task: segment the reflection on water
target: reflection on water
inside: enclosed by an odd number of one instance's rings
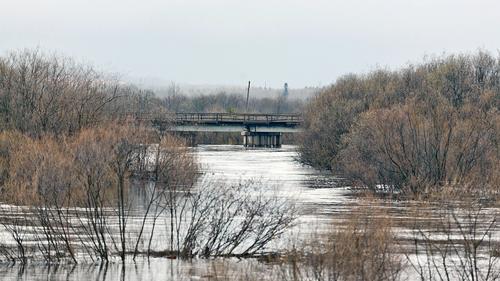
[[[220,181],[228,183],[237,183],[247,180],[256,180],[261,184],[296,202],[299,207],[299,215],[298,223],[290,237],[299,238],[326,226],[335,213],[343,211],[352,200],[348,195],[350,190],[338,186],[341,180],[300,164],[295,160],[298,156],[294,146],[284,146],[279,149],[246,149],[241,146],[225,145],[207,145],[193,148],[204,174],[201,182]],[[143,260],[134,263],[130,262],[123,266],[119,263],[111,263],[107,265],[85,264],[50,266],[32,263],[24,267],[17,265],[8,265],[0,266],[0,280],[133,280],[186,280],[207,279],[214,274],[222,274],[217,271],[230,271],[235,268],[234,272],[241,272],[241,267],[252,263],[251,261],[213,260],[197,260],[190,262],[157,258],[149,261]],[[222,275],[228,276],[231,272],[226,272]],[[282,243],[287,243],[287,239],[283,239]]]
[[[123,264],[121,262],[96,264],[67,264],[59,265],[29,264],[25,266],[18,265],[14,266],[0,266],[0,280],[4,281],[37,280],[65,280],[69,281],[92,280],[128,280],[132,281],[139,280],[160,280],[167,281],[200,280],[234,280],[233,278],[242,278],[242,269],[250,271],[254,269],[251,261],[224,260],[220,259],[210,260],[201,260],[185,261],[173,259],[155,258],[151,258]],[[257,272],[252,276],[258,276]]]

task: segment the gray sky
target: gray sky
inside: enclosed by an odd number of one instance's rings
[[[500,47],[500,0],[465,0],[363,0],[338,1],[302,0],[298,1],[252,0],[243,1],[147,0],[0,0],[0,54],[14,49],[39,47],[45,50],[56,51],[93,64],[103,70],[120,73],[129,78],[147,77],[159,81],[175,81],[180,83],[244,85],[250,79],[257,85],[279,87],[286,81],[292,87],[327,85],[343,74],[350,72],[366,72],[378,66],[394,68],[409,62],[418,62],[426,55],[474,51],[481,48],[497,53]]]

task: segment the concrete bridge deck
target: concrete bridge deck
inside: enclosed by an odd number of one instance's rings
[[[277,147],[281,146],[281,137],[282,133],[295,133],[300,131],[300,126],[303,122],[302,114],[258,114],[236,113],[183,113],[167,114],[160,117],[142,117],[141,119],[149,120],[160,130],[166,131],[183,132],[241,132],[243,139],[244,145],[253,147],[264,146]]]

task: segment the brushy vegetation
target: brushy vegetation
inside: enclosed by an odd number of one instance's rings
[[[77,263],[77,248],[84,248],[92,259],[108,260],[111,252],[119,253],[123,260],[127,252],[128,234],[127,221],[130,214],[130,204],[132,199],[128,195],[133,178],[148,175],[151,171],[161,175],[161,179],[153,180],[165,189],[174,183],[165,179],[168,175],[175,178],[179,186],[192,185],[196,178],[196,167],[192,158],[184,148],[172,138],[163,138],[160,143],[163,149],[176,151],[167,153],[152,164],[148,163],[149,156],[142,152],[144,146],[154,142],[153,132],[143,127],[116,124],[81,130],[75,136],[55,138],[49,135],[35,138],[16,132],[5,132],[0,135],[2,155],[2,168],[3,173],[0,200],[13,206],[1,222],[9,231],[17,245],[18,252],[14,254],[6,252],[9,259],[26,262],[29,252],[32,257],[40,255],[47,261],[58,261],[69,257]],[[10,217],[16,217],[16,212],[24,213],[24,220],[11,222]],[[107,225],[114,216],[117,221],[117,227]],[[34,237],[30,234],[34,229],[42,229]],[[166,164],[175,161],[176,169]],[[19,238],[28,235],[29,239]],[[178,175],[181,168],[183,176]]]
[[[300,150],[303,161],[317,167],[333,170],[355,181],[357,185],[373,188],[380,187],[398,192],[403,191],[409,194],[419,194],[449,186],[460,188],[481,195],[498,192],[500,163],[500,59],[480,50],[472,55],[455,55],[430,59],[420,64],[408,66],[397,71],[378,70],[365,75],[348,75],[343,77],[312,100],[305,112],[306,123]]]
[[[0,202],[5,204],[1,211],[0,222],[12,239],[0,242],[0,254],[4,260],[25,263],[30,260],[43,260],[47,262],[57,262],[70,261],[76,263],[82,260],[108,261],[118,256],[123,262],[129,254],[135,259],[138,255],[180,257],[184,258],[224,256],[253,256],[266,249],[267,245],[290,227],[295,218],[295,211],[288,201],[272,195],[263,183],[244,182],[238,185],[229,185],[219,182],[204,182],[196,186],[199,173],[194,156],[180,139],[166,134],[158,139],[153,130],[131,124],[112,123],[94,128],[84,129],[77,134],[56,139],[50,135],[33,138],[21,133],[7,131],[0,134],[2,183],[0,191]],[[143,195],[139,210],[135,209],[137,197],[131,192],[140,188]]]
[[[361,209],[355,207],[347,217],[343,225],[333,225],[331,229],[321,237],[313,238],[300,248],[290,253],[284,257],[283,261],[287,266],[281,272],[284,280],[400,280],[404,264],[402,258],[398,255],[399,249],[394,232],[391,227],[391,220],[384,211],[376,208],[366,208]]]
[[[0,243],[0,255],[4,261],[25,263],[29,260],[42,260],[50,263],[68,261],[75,263],[85,260],[106,262],[117,256],[123,262],[129,254],[135,259],[138,255],[180,257],[185,258],[223,256],[251,256],[261,251],[292,224],[295,214],[291,205],[275,196],[266,196],[249,183],[236,186],[227,186],[221,183],[205,183],[194,188],[199,176],[199,169],[194,156],[180,138],[167,134],[161,135],[140,117],[144,114],[161,114],[165,112],[160,100],[146,92],[66,58],[55,55],[46,55],[36,49],[11,53],[0,60],[0,199],[4,207],[0,211],[0,223],[11,237]],[[140,190],[144,202],[137,203],[133,191]]]

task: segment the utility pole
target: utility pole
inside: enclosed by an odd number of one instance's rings
[[[248,113],[248,109],[249,97],[250,86],[251,82],[249,80],[248,83],[247,93],[246,102],[246,108],[245,113]]]

